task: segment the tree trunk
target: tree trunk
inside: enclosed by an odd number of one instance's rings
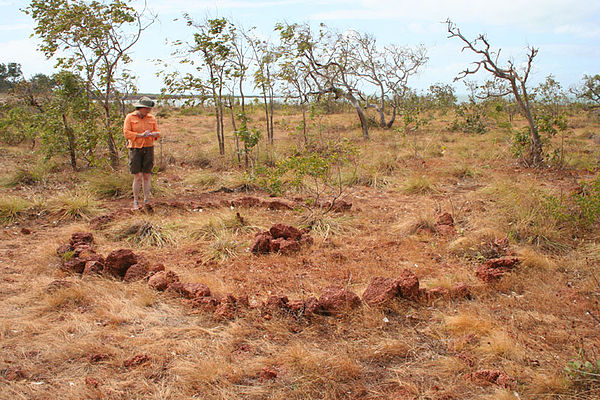
[[[392,108],[392,115],[390,119],[385,128],[388,129],[390,129],[393,125],[394,124],[397,113],[397,106],[393,105]]]
[[[230,113],[232,125],[234,133],[236,150],[238,165],[242,164],[241,163],[240,151],[239,146],[239,138],[237,134],[237,130],[235,118],[234,108],[234,104],[233,95],[230,96],[229,105]]]
[[[523,91],[521,95],[519,92],[514,78],[511,82],[511,87],[515,98],[523,115],[527,120],[530,131],[530,152],[528,161],[531,166],[538,166],[543,161],[542,148],[542,142],[535,121],[531,112],[528,100],[524,85],[520,85]]]
[[[266,124],[267,142],[271,144],[270,135],[270,128],[269,111],[267,97],[266,88],[263,83],[263,100],[265,112]]]
[[[62,117],[65,131],[68,141],[69,150],[70,156],[70,160],[73,171],[77,171],[76,159],[75,148],[75,137],[72,129],[69,125],[67,119],[66,114],[62,112]]]
[[[306,126],[306,110],[304,104],[305,103],[301,103],[302,117],[303,117],[302,121],[303,125],[303,134],[305,147],[308,146],[308,140]]]
[[[366,117],[362,108],[359,102],[356,98],[352,93],[347,92],[343,94],[352,104],[356,110],[360,120],[363,136],[364,139],[369,139],[368,124]]]

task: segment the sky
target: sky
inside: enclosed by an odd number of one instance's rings
[[[566,89],[580,83],[584,74],[593,75],[600,73],[600,0],[513,0],[509,2],[497,2],[460,0],[234,0],[146,0],[147,6],[158,17],[130,52],[133,62],[127,67],[136,74],[139,91],[145,93],[159,93],[163,81],[155,75],[159,68],[152,59],[164,59],[175,69],[179,68],[177,62],[170,55],[173,49],[167,41],[189,39],[194,32],[182,22],[181,16],[185,11],[197,21],[207,17],[226,17],[237,25],[249,28],[254,26],[266,38],[277,39],[273,27],[277,22],[323,24],[342,32],[350,29],[374,35],[379,45],[417,46],[423,44],[427,49],[429,61],[419,74],[408,81],[410,86],[422,92],[435,83],[453,84],[458,94],[467,92],[462,82],[453,83],[453,78],[477,59],[476,55],[462,49],[460,40],[448,37],[445,22],[448,18],[455,22],[467,38],[474,38],[480,34],[485,34],[494,51],[501,48],[502,60],[513,60],[517,65],[526,60],[527,46],[539,49],[529,80],[531,87],[538,84],[551,74]],[[37,49],[39,41],[32,35],[36,22],[19,10],[28,5],[28,0],[0,0],[0,63],[16,62],[21,64],[24,75],[28,78],[37,73],[53,74],[55,60],[48,60]],[[489,77],[481,72],[473,79],[482,81]],[[143,5],[142,0],[134,0],[132,4]]]

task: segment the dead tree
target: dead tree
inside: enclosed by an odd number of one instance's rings
[[[356,66],[350,56],[352,48],[342,34],[335,34],[322,25],[318,33],[312,32],[308,24],[301,25],[297,24],[290,25],[281,23],[276,25],[276,30],[280,31],[282,46],[287,47],[289,53],[294,55],[297,61],[295,65],[307,71],[309,84],[314,90],[308,94],[318,97],[328,94],[333,94],[336,99],[343,98],[350,102],[356,111],[360,121],[363,139],[369,139],[368,122],[362,106],[359,100],[358,83],[358,78],[355,72]]]
[[[346,40],[351,43],[351,50],[348,54],[355,67],[355,74],[376,88],[375,101],[369,101],[369,97],[359,92],[361,99],[366,103],[366,107],[375,109],[379,116],[379,127],[386,129],[390,129],[395,120],[399,102],[405,95],[408,88],[407,83],[409,78],[417,73],[420,68],[425,65],[428,60],[424,46],[419,46],[413,49],[408,47],[401,47],[394,45],[389,46],[380,51],[377,47],[376,40],[372,35],[355,32],[345,35]],[[392,108],[392,114],[388,122],[386,120],[386,104]]]
[[[479,56],[481,60],[473,62],[474,68],[464,70],[453,80],[457,81],[476,73],[482,68],[492,74],[496,80],[507,82],[507,88],[502,90],[501,85],[497,86],[497,90],[488,90],[483,97],[502,97],[512,94],[515,99],[521,113],[528,122],[530,134],[530,148],[528,157],[526,161],[530,166],[537,166],[543,161],[542,144],[537,125],[533,115],[526,84],[531,70],[533,60],[538,53],[538,49],[528,47],[526,66],[522,69],[517,69],[513,61],[508,59],[506,67],[499,67],[498,62],[501,49],[496,52],[490,50],[490,45],[485,36],[481,34],[474,40],[468,40],[450,19],[446,21],[449,38],[458,37],[465,45],[462,50],[470,50]]]

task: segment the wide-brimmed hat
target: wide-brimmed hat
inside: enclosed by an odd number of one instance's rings
[[[148,97],[144,96],[145,97],[141,97],[138,101],[133,104],[134,107],[139,108],[150,108],[154,107],[155,103],[153,100]]]

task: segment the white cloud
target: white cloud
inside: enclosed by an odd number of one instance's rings
[[[23,73],[27,77],[37,73],[41,73],[50,74],[54,72],[53,68],[54,62],[51,60],[47,60],[42,53],[37,50],[36,41],[29,39],[24,39],[18,40],[0,42],[0,48],[1,62],[15,62],[21,64]]]
[[[10,31],[27,30],[31,30],[33,29],[33,25],[26,23],[17,23],[13,24],[1,24],[0,27],[0,31]]]
[[[363,0],[346,3],[344,9],[315,13],[310,17],[315,20],[329,20],[352,19],[372,20],[377,19],[397,19],[413,22],[434,20],[440,22],[449,17],[459,23],[480,23],[488,25],[520,25],[542,29],[548,26],[555,26],[566,21],[575,21],[586,20],[600,11],[600,3],[583,0],[536,0],[504,2],[500,5],[496,2],[489,2],[466,0],[443,1],[437,0],[422,0],[418,2],[411,0]]]
[[[580,37],[585,38],[595,39],[600,39],[600,29],[598,25],[586,24],[567,24],[558,26],[553,31],[558,34],[569,34]]]
[[[199,11],[242,9],[254,9],[272,7],[277,7],[279,8],[292,5],[302,5],[307,3],[303,0],[271,0],[263,1],[241,0],[234,1],[232,0],[204,0],[191,2],[188,0],[155,0],[148,3],[149,8],[155,11],[159,11],[166,14]],[[324,0],[311,3],[315,6],[326,4],[343,4],[340,0]]]

